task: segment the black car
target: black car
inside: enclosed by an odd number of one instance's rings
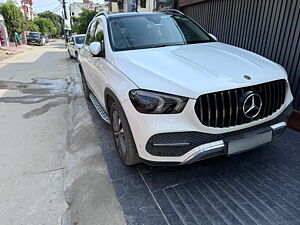
[[[27,38],[27,44],[30,45],[45,45],[45,39],[43,35],[39,32],[30,32]]]

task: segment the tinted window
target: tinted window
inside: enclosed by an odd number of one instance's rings
[[[31,34],[30,32],[28,36],[31,37],[39,38],[40,37],[40,33],[35,33],[31,32]]]
[[[109,19],[109,26],[112,48],[117,51],[126,50],[159,47],[175,45],[179,45],[208,42],[213,41],[207,33],[196,24],[185,16],[181,15],[151,14],[153,15],[146,15],[122,17],[113,18]]]
[[[83,44],[85,39],[85,36],[77,36],[75,37],[76,43],[77,44]]]

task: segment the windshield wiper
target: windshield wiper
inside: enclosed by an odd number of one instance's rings
[[[181,44],[177,43],[179,44],[161,44],[152,46],[144,47],[142,48],[155,48],[166,47],[173,46],[184,45],[184,43],[179,43]]]

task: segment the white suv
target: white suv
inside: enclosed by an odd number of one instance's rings
[[[104,12],[97,15],[89,25],[84,46],[80,49],[79,63],[85,94],[93,102],[103,119],[111,124],[115,145],[122,162],[126,165],[133,165],[141,161],[156,165],[166,165],[187,164],[200,160],[220,155],[231,155],[258,147],[271,142],[275,136],[283,131],[292,109],[291,103],[293,98],[288,84],[286,71],[279,65],[261,56],[242,49],[218,42],[214,36],[209,34],[194,21],[178,11],[171,10],[163,12],[143,13],[123,13],[110,15]]]

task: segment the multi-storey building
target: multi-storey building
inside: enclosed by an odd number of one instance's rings
[[[32,5],[33,4],[32,0],[21,0],[21,8],[25,17],[25,18],[27,21],[32,20],[34,19]]]
[[[106,4],[104,0],[93,0],[95,1],[84,0],[83,3],[78,2],[74,2],[71,4],[70,5],[70,12],[71,16],[79,17],[83,10],[84,9],[90,10],[92,11],[96,11],[107,10],[107,8]]]

